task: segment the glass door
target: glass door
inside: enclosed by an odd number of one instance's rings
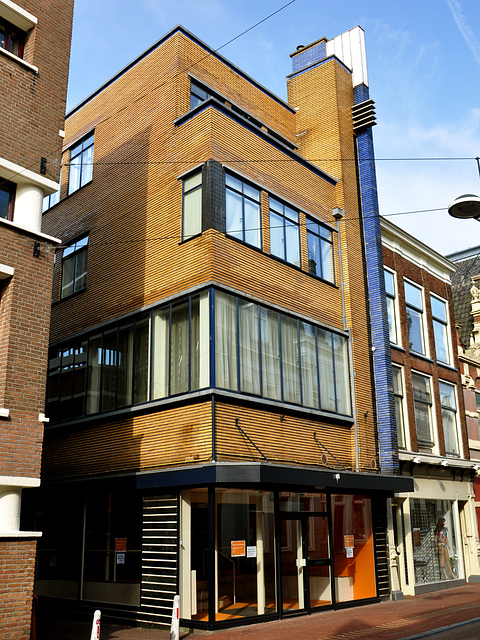
[[[316,608],[332,604],[331,566],[328,521],[326,516],[313,516],[304,514],[293,517],[284,518],[280,519],[281,534],[281,569],[282,591],[282,612],[291,613],[303,610],[310,611]]]
[[[308,544],[307,548],[308,552],[307,562],[308,580],[308,610],[332,604],[331,566],[329,536],[328,521],[327,516],[305,516],[305,526],[307,534]]]
[[[281,572],[282,594],[282,609],[284,613],[300,611],[306,609],[306,583],[305,579],[306,567],[306,549],[303,523],[301,518],[280,519],[281,537]]]

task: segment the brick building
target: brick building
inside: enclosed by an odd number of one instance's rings
[[[42,200],[58,190],[73,5],[73,0],[57,0],[47,3],[37,0],[0,0],[0,85],[2,97],[0,117],[0,473],[0,638],[28,639],[30,634],[36,542],[40,532],[23,530],[20,522],[22,489],[39,486],[45,405],[45,389],[54,249],[58,241],[41,230]]]
[[[456,266],[456,270],[452,277],[452,285],[453,301],[458,337],[458,353],[461,370],[470,458],[480,466],[480,300],[478,292],[480,277],[480,264],[479,255],[480,247],[476,246],[447,256]],[[480,534],[480,478],[476,466],[477,475],[474,479],[475,505],[477,520],[477,527]]]
[[[392,561],[398,572],[398,590],[410,596],[480,579],[473,485],[475,463],[470,458],[460,366],[457,348],[451,280],[455,267],[451,262],[385,219],[381,219],[385,281],[391,351],[394,395],[401,473],[415,478],[414,493],[399,494],[391,501],[390,526]],[[439,522],[444,519],[448,534],[448,554],[443,550]]]
[[[386,499],[413,486],[410,478],[397,477],[396,438],[391,415],[383,421],[379,440],[372,384],[370,319],[380,301],[381,259],[372,152],[373,105],[368,96],[363,30],[358,27],[332,40],[321,39],[292,53],[293,71],[288,78],[288,104],[182,28],[177,26],[67,115],[60,198],[44,215],[45,230],[62,238],[54,278],[44,463],[43,502],[31,524],[45,529],[39,553],[36,589],[45,605],[62,600],[62,610],[89,611],[100,605],[104,616],[139,624],[169,625],[173,595],[180,592],[182,624],[210,628],[374,601],[390,595],[386,539]],[[375,278],[367,305],[365,263]],[[376,391],[381,406],[385,399],[386,386]]]

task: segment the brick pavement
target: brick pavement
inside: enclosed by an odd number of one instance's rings
[[[460,587],[412,597],[408,597],[401,601],[387,601],[376,604],[318,613],[312,615],[212,632],[182,630],[181,636],[183,640],[210,637],[215,640],[401,640],[436,629],[480,617],[480,584],[471,583]],[[40,619],[37,623],[37,640],[90,640],[90,624],[73,622],[48,622]],[[136,629],[104,624],[101,628],[101,640],[169,640],[169,632],[142,628]]]

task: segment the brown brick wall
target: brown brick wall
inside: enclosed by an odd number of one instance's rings
[[[58,180],[60,155],[62,140],[59,135],[59,130],[64,128],[64,123],[73,5],[73,0],[15,0],[18,5],[38,18],[38,24],[29,34],[25,49],[24,60],[38,68],[38,73],[0,53],[0,90],[2,97],[2,116],[0,120],[0,156],[38,173],[42,156],[47,158],[47,178]]]
[[[34,570],[35,562],[36,542],[28,540],[0,540],[0,640],[30,640],[30,631],[33,595]]]
[[[465,417],[465,411],[457,351],[455,346],[457,342],[456,333],[453,323],[454,315],[451,288],[448,283],[393,251],[383,246],[384,265],[395,271],[397,275],[397,283],[398,305],[400,314],[401,340],[402,349],[392,348],[392,362],[403,366],[405,373],[405,389],[411,447],[414,451],[418,449],[418,444],[415,427],[415,420],[411,374],[412,369],[420,373],[424,373],[432,378],[433,408],[438,431],[440,455],[445,455],[445,449],[442,425],[441,407],[437,381],[442,380],[457,385],[458,410],[457,417],[460,423],[463,450],[468,453],[468,440]],[[420,358],[409,352],[408,326],[407,322],[403,281],[404,277],[424,288],[425,314],[427,322],[427,332],[426,337],[430,359]],[[452,346],[453,360],[453,368],[443,366],[436,363],[435,354],[435,348],[430,300],[430,293],[436,294],[448,302],[448,312],[450,320],[450,338]]]
[[[44,411],[48,337],[50,313],[51,279],[53,264],[53,244],[41,241],[40,258],[33,257],[33,246],[37,238],[0,223],[0,263],[15,268],[14,276],[3,282],[0,300],[0,406],[10,410],[10,419],[1,419],[0,474],[5,475],[38,477],[40,468],[43,426],[38,420],[38,414]]]

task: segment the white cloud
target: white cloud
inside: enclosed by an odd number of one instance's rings
[[[466,17],[463,13],[461,5],[457,0],[446,0],[451,10],[456,23],[466,43],[472,52],[476,60],[480,65],[480,43],[476,38],[474,33],[468,24]]]

